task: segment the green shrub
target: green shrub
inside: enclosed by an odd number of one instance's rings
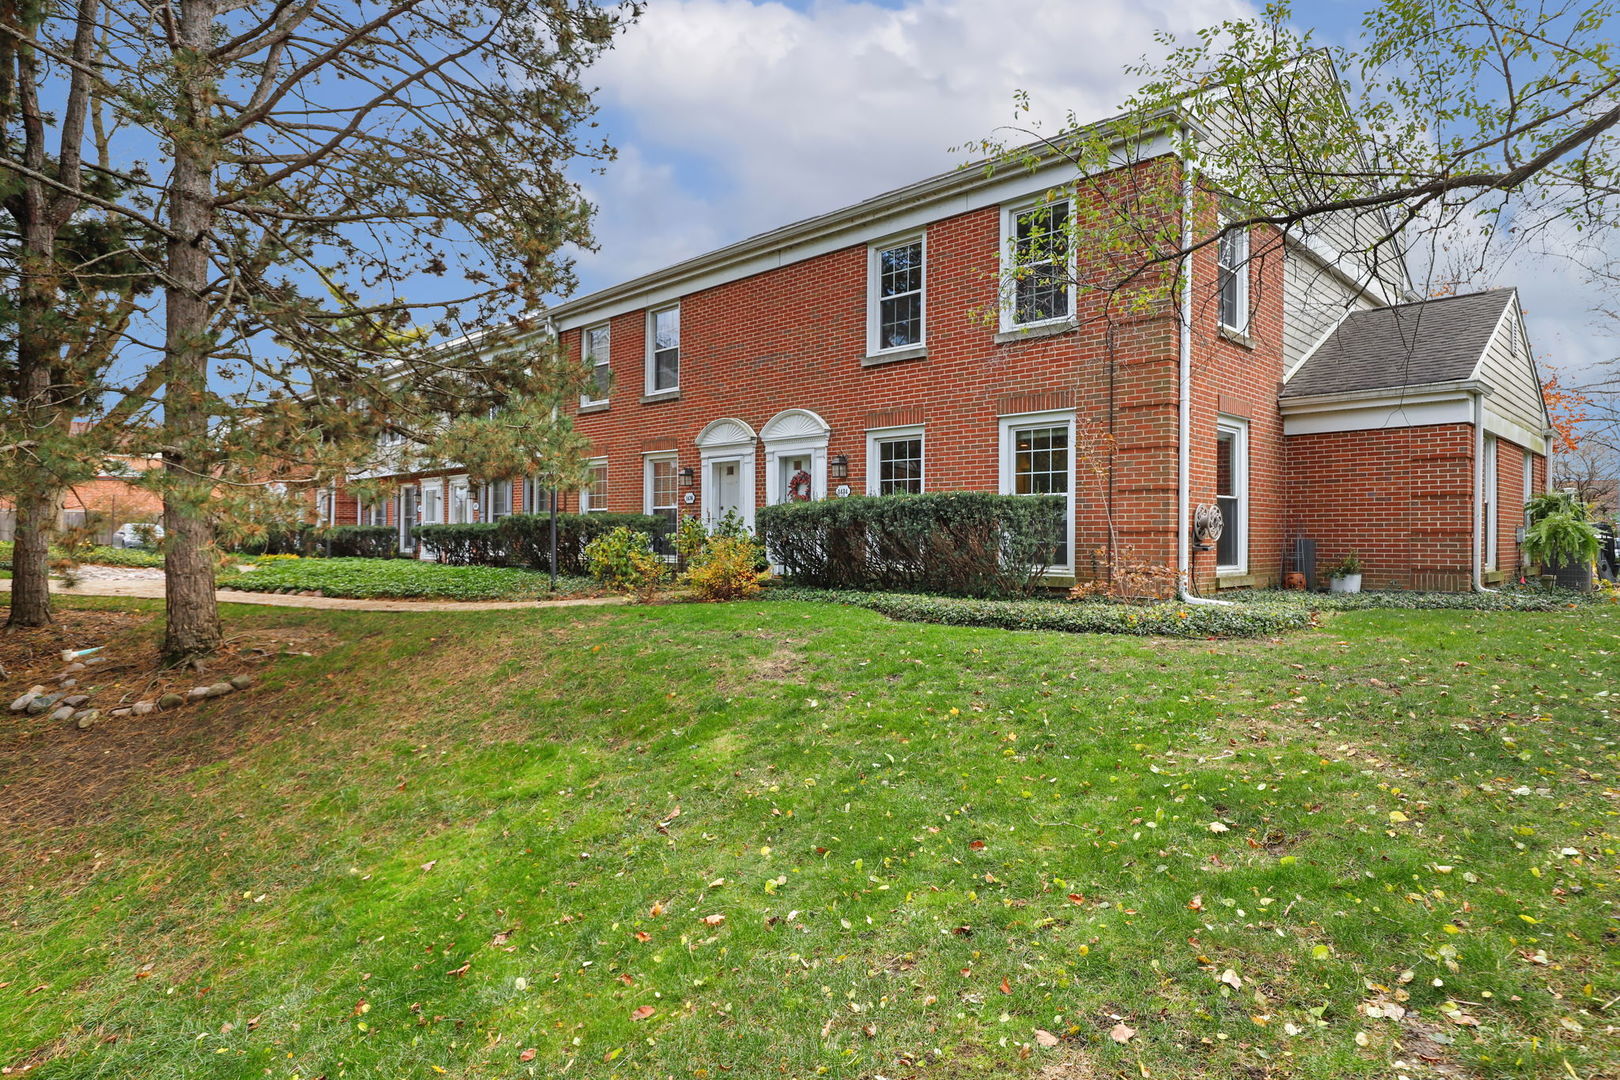
[[[320,543],[332,557],[392,558],[398,555],[398,530],[390,526],[341,526],[326,528],[320,532]]]
[[[1019,630],[1191,638],[1272,636],[1313,624],[1309,609],[1259,605],[1209,606],[1168,603],[1149,605],[1028,599],[1001,600],[907,594],[777,587],[767,591],[768,598],[843,603],[872,610],[901,621]]]
[[[1543,515],[1526,529],[1521,548],[1523,558],[1546,567],[1589,564],[1597,557],[1600,543],[1597,531],[1581,514],[1568,510],[1560,510]]]
[[[649,602],[668,572],[668,564],[653,551],[651,540],[647,533],[634,531],[627,527],[620,526],[588,542],[584,551],[587,568],[595,579],[614,591],[638,596],[644,602]]]
[[[626,513],[557,514],[558,573],[576,575],[587,573],[584,550],[591,541],[620,527],[654,536],[662,535],[668,528],[667,520],[653,515]],[[511,515],[495,523],[508,562],[536,569],[549,569],[550,533],[550,514]]]
[[[516,568],[444,565],[409,559],[371,559],[359,558],[295,559],[273,558],[248,571],[228,570],[219,575],[220,586],[248,591],[287,593],[313,591],[325,596],[364,599],[439,599],[473,601],[533,599],[550,595],[548,576]],[[579,591],[589,584],[579,579],[564,579],[562,585],[566,591]]]
[[[485,565],[489,566],[502,565],[506,562],[504,542],[498,532],[498,522],[426,525],[414,526],[411,531],[418,542],[429,547],[439,562],[455,566]]]
[[[915,495],[861,496],[805,503],[785,503],[760,509],[756,520],[770,556],[794,582],[811,586],[879,591],[900,589],[969,596],[1027,595],[1038,586],[1060,536],[1066,503],[1061,496],[1015,496],[976,492],[940,492]]]
[[[759,568],[762,547],[752,539],[716,535],[689,564],[683,579],[698,598],[707,601],[727,601],[748,598],[760,592],[764,575]]]

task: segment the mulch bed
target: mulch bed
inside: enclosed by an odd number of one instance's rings
[[[125,790],[156,775],[181,773],[229,757],[279,732],[254,729],[265,715],[259,686],[231,695],[138,716],[108,717],[108,711],[243,674],[261,675],[279,654],[323,652],[331,643],[326,632],[293,627],[256,629],[233,637],[202,671],[161,668],[156,650],[161,627],[154,613],[59,609],[53,626],[0,634],[1,710],[34,685],[54,692],[65,666],[60,651],[101,646],[105,662],[75,673],[79,684],[68,692],[92,695],[88,706],[101,710],[100,720],[87,730],[70,721],[51,721],[49,711],[34,715],[0,711],[0,826],[69,826],[95,817]]]

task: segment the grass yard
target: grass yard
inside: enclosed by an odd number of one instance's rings
[[[0,734],[0,1064],[33,1077],[625,1077],[1071,1078],[1620,1077],[1616,830],[1620,607],[1553,612],[1343,612],[1277,640],[1211,641],[1010,632],[891,622],[871,610],[782,602],[416,615],[226,608],[232,633],[312,643],[264,664],[260,685],[144,731],[137,717],[80,732],[8,715]],[[62,626],[34,644],[41,651],[76,643],[73,619],[155,610],[144,602],[77,600]],[[28,645],[0,644],[18,677]]]
[[[408,559],[342,558],[307,558],[263,561],[254,570],[242,571],[232,568],[219,573],[220,587],[261,592],[292,592],[313,591],[325,596],[366,599],[433,599],[475,601],[538,599],[552,596],[548,574],[525,569],[481,566],[453,566]],[[558,583],[558,593],[582,595],[596,590],[590,579],[561,577]]]

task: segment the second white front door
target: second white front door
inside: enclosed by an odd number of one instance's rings
[[[741,466],[739,460],[713,462],[711,481],[714,493],[712,508],[714,520],[719,521],[730,512],[743,517]]]

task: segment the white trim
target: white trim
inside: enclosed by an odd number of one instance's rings
[[[1233,477],[1235,490],[1232,494],[1237,500],[1239,511],[1237,522],[1226,522],[1226,528],[1236,528],[1235,540],[1239,561],[1231,564],[1217,564],[1217,573],[1242,575],[1248,572],[1250,517],[1249,453],[1250,449],[1250,422],[1246,419],[1221,414],[1217,417],[1216,430],[1217,436],[1228,431],[1234,435]],[[1216,496],[1218,501],[1220,494],[1217,484]]]
[[[925,425],[909,425],[904,426],[866,429],[865,490],[868,495],[880,495],[880,471],[879,448],[881,443],[914,439],[921,441],[919,491],[927,491],[927,443]]]
[[[643,393],[645,397],[679,392],[682,376],[682,343],[681,302],[677,300],[672,303],[661,304],[647,309],[645,321],[645,347]],[[673,386],[659,387],[655,386],[656,364],[656,321],[658,315],[673,310],[676,316],[676,382]]]
[[[402,484],[397,491],[395,499],[395,511],[399,550],[403,552],[414,553],[416,549],[416,542],[409,530],[420,523],[420,493],[418,484]],[[408,519],[405,511],[407,494],[411,496],[412,511]]]
[[[1487,432],[1534,451],[1541,454],[1546,454],[1548,449],[1548,441],[1544,436],[1529,429],[1512,420],[1502,416],[1487,406],[1484,412],[1484,427]]]
[[[1482,443],[1482,477],[1480,507],[1483,542],[1480,565],[1487,570],[1496,570],[1498,562],[1500,508],[1499,503],[1499,449],[1498,440],[1495,435],[1485,434]]]
[[[998,417],[998,455],[999,491],[1003,494],[1015,494],[1015,434],[1024,429],[1064,426],[1068,434],[1068,468],[1066,528],[1066,563],[1048,567],[1047,576],[1071,577],[1075,570],[1075,414],[1074,410],[1050,411],[1003,415]]]
[[[430,478],[419,481],[418,501],[420,522],[423,526],[444,524],[448,508],[447,501],[447,484],[443,478]],[[436,553],[427,543],[418,543],[417,548],[417,557],[427,562],[436,558]],[[432,495],[433,515],[429,516],[428,512],[430,491]]]
[[[754,529],[756,506],[756,434],[751,426],[741,419],[726,417],[711,422],[702,429],[696,440],[700,456],[700,511],[703,521],[712,526],[720,516],[715,501],[718,485],[715,478],[717,466],[732,463],[738,464],[739,480],[739,512],[748,528]]]
[[[824,419],[810,410],[791,408],[778,413],[759,430],[765,453],[766,504],[773,505],[785,500],[778,462],[780,458],[809,454],[811,458],[811,499],[824,499],[826,492],[827,452],[831,429]]]
[[[1251,242],[1248,231],[1240,229],[1227,233],[1222,233],[1216,245],[1217,253],[1216,297],[1217,307],[1217,322],[1220,327],[1241,334],[1248,334],[1252,316],[1250,305]],[[1226,323],[1224,316],[1224,298],[1221,283],[1221,274],[1230,272],[1238,286],[1235,302],[1240,322]],[[1228,239],[1234,241],[1234,246],[1240,248],[1238,263],[1234,266],[1227,266],[1225,262],[1225,243]],[[1218,229],[1226,229],[1226,217],[1222,215],[1217,219]]]
[[[599,322],[580,329],[581,359],[591,361],[591,375],[594,387],[595,371],[598,367],[608,367],[610,382],[612,377],[611,357],[612,351],[612,341],[611,326],[610,322]],[[607,336],[607,347],[602,357],[597,360],[597,354],[587,348],[591,334],[598,330],[604,331]],[[582,408],[609,404],[612,389],[601,398],[593,398],[590,393],[581,393],[579,403]]]
[[[1010,203],[1002,207],[1000,217],[1000,243],[998,267],[999,333],[1008,334],[1073,323],[1076,318],[1077,291],[1075,281],[1077,274],[1078,245],[1074,243],[1073,228],[1076,198],[1073,186],[1063,186],[1062,198],[1045,199],[1045,194],[1058,188],[1049,185],[1040,195]],[[1063,315],[1027,322],[1018,322],[1013,319],[1016,303],[1016,283],[1009,278],[1016,269],[1014,257],[1017,218],[1030,211],[1054,207],[1060,203],[1067,207],[1066,220],[1062,231],[1067,245],[1066,258],[1068,279],[1064,285],[1068,300],[1068,309]]]
[[[590,485],[581,488],[578,496],[581,513],[595,513],[608,511],[607,505],[597,507],[590,505]],[[585,463],[587,470],[593,472],[597,466],[601,466],[606,474],[609,470],[609,459],[605,456],[599,456],[586,459]],[[604,498],[604,504],[611,496],[611,487],[608,487],[608,493]],[[604,486],[610,485],[610,479],[604,476]]]
[[[867,356],[874,358],[927,347],[928,244],[926,230],[899,235],[874,242],[868,246],[867,269]],[[884,346],[880,339],[881,298],[879,294],[881,283],[881,252],[912,245],[921,245],[921,268],[922,278],[919,291],[920,335],[917,341],[895,346]]]

